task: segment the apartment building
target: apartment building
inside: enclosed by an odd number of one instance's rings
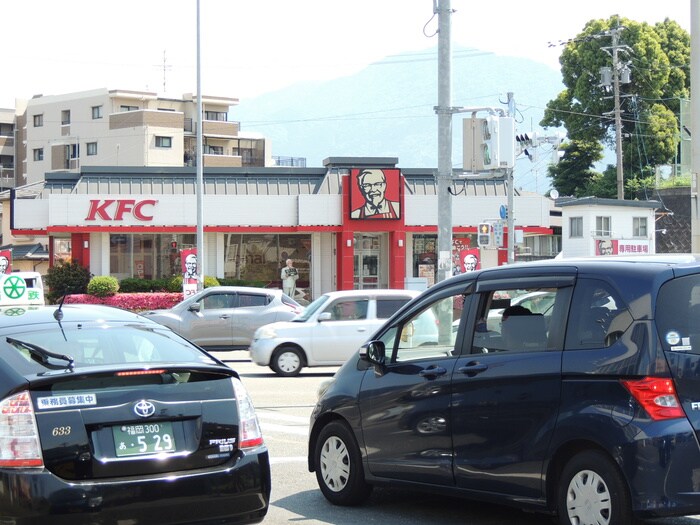
[[[14,186],[14,174],[15,142],[14,138],[15,126],[15,111],[12,109],[4,109],[0,108],[0,188],[10,188]]]
[[[96,166],[171,167],[194,166],[196,161],[197,95],[186,94],[180,99],[159,97],[155,92],[102,89],[49,96],[38,95],[29,100],[19,101],[15,110],[14,187],[43,181],[46,173],[61,171],[79,172],[81,167]],[[202,96],[203,166],[208,167],[262,167],[272,164],[271,152],[264,138],[258,134],[241,134],[240,123],[228,119],[229,108],[239,103],[236,98]],[[8,131],[0,119],[0,155],[6,155],[1,142]]]

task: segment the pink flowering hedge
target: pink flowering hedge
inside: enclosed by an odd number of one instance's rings
[[[158,309],[168,309],[183,300],[183,293],[154,292],[156,293],[118,293],[114,295],[103,298],[88,294],[77,294],[65,296],[65,304],[101,304],[120,308],[136,312]]]

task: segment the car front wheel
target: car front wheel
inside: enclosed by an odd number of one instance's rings
[[[559,485],[557,502],[559,521],[560,525],[631,525],[633,521],[629,496],[624,479],[613,462],[600,452],[594,451],[585,451],[573,457],[563,469]]]
[[[340,421],[333,421],[323,427],[316,443],[315,453],[316,477],[320,488],[325,497],[333,504],[347,506],[357,505],[365,501],[369,496],[372,490],[372,486],[367,484],[364,478],[364,473],[360,451],[353,434],[346,424]]]
[[[274,353],[271,360],[270,366],[275,373],[282,376],[289,377],[298,375],[303,367],[303,362],[300,352],[296,348],[290,347],[284,347]]]

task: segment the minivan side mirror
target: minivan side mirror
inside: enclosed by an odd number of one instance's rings
[[[323,312],[318,316],[317,320],[320,322],[323,321],[327,321],[332,320],[332,313],[330,312]]]
[[[372,364],[381,366],[385,364],[386,356],[385,346],[384,342],[378,340],[374,340],[369,342],[360,349],[360,357]]]
[[[201,308],[201,304],[198,302],[193,302],[188,308],[189,311],[196,312],[200,312]]]

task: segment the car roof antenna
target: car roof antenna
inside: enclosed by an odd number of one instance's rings
[[[62,307],[65,300],[67,294],[64,294],[60,301],[58,309],[54,311],[53,315],[56,320],[60,322],[63,318],[63,316]]]

